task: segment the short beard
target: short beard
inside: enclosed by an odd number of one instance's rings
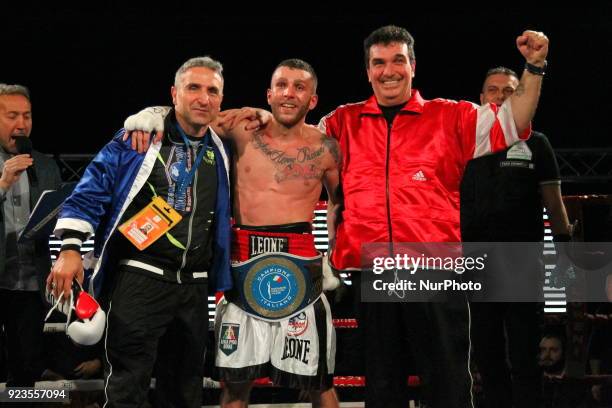
[[[306,115],[308,111],[308,106],[306,105],[299,108],[295,116],[291,119],[286,119],[282,117],[278,112],[280,107],[272,109],[273,116],[275,120],[286,128],[292,128],[298,124]]]
[[[551,365],[547,366],[542,366],[542,368],[543,372],[550,375],[554,375],[562,373],[565,367],[565,362],[564,360],[560,360],[555,363]]]

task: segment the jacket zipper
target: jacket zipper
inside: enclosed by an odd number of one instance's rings
[[[386,203],[387,217],[389,236],[389,243],[393,243],[393,232],[391,220],[390,187],[389,173],[390,169],[390,151],[391,135],[392,123],[387,123],[387,137],[386,160]]]
[[[195,170],[193,185],[192,188],[192,192],[193,204],[191,213],[189,218],[189,222],[187,242],[185,246],[185,250],[183,254],[181,266],[177,271],[177,283],[181,284],[180,274],[181,270],[185,267],[186,263],[187,253],[190,247],[192,234],[192,229],[193,219],[196,211],[197,203],[197,189],[198,173],[198,169]],[[192,149],[194,157],[198,156],[197,155],[197,149]],[[203,145],[202,148],[206,148]]]

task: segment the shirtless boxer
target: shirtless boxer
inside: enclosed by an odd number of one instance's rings
[[[311,66],[303,61],[292,59],[281,62],[273,73],[267,99],[276,120],[261,133],[244,130],[243,122],[221,129],[234,140],[234,214],[236,222],[233,233],[232,257],[235,264],[242,265],[252,257],[265,257],[267,252],[289,252],[308,262],[319,262],[320,254],[316,251],[310,223],[315,206],[325,184],[331,204],[335,203],[339,177],[340,156],[337,141],[327,137],[314,127],[305,125],[305,115],[316,106],[318,98],[316,94],[317,78]],[[228,301],[220,304],[217,311],[216,332],[217,345],[216,362],[225,385],[221,402],[224,407],[246,407],[253,379],[269,376],[275,384],[311,391],[313,406],[332,407],[339,405],[332,386],[335,352],[335,335],[328,302],[321,290],[321,274],[315,272],[308,283],[311,293],[301,306],[285,318],[274,321],[274,317],[258,316],[239,291],[243,278],[234,273],[234,290],[226,294]],[[261,285],[266,296],[273,298],[284,291],[283,274],[267,276],[269,280]],[[125,121],[127,130],[142,129],[138,118],[141,113]]]

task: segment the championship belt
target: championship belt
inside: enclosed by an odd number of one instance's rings
[[[230,300],[249,314],[268,320],[281,320],[290,316],[312,303],[320,296],[322,289],[322,274],[321,255],[313,257],[304,257],[292,255],[287,253],[274,252],[260,255],[243,262],[232,265],[232,272],[236,288],[230,296]]]

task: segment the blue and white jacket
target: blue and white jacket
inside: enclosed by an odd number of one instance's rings
[[[71,195],[65,202],[53,233],[60,238],[65,230],[74,230],[85,233],[89,238],[94,232],[96,236],[94,250],[85,256],[84,263],[88,291],[99,297],[105,275],[113,273],[118,260],[107,249],[107,243],[117,228],[123,214],[149,177],[162,144],[152,144],[145,155],[132,150],[130,141],[121,141],[125,130],[121,129],[115,136],[96,156],[88,166],[84,174]],[[230,150],[210,128],[215,156],[224,159],[215,161],[218,178],[215,226],[212,263],[209,275],[209,286],[212,290],[223,291],[230,289],[233,285],[230,269],[231,240],[229,171],[230,161]]]

